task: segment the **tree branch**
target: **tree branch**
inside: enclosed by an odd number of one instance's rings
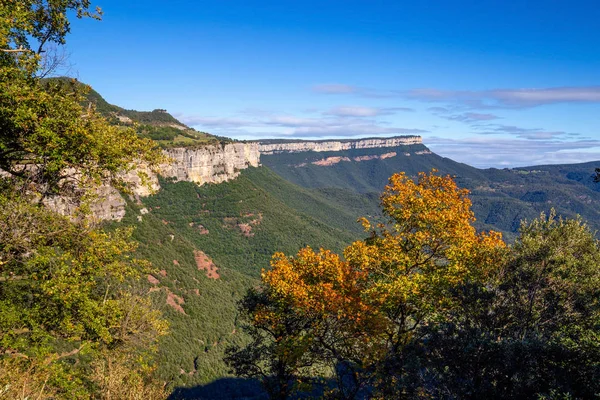
[[[22,47],[18,49],[0,49],[0,51],[7,53],[15,53],[28,52],[32,52],[32,50],[23,48]]]

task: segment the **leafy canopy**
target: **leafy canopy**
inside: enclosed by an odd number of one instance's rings
[[[450,177],[438,176],[435,171],[412,180],[403,174],[394,174],[380,199],[387,223],[374,225],[365,219],[361,220],[371,235],[346,247],[343,258],[327,250],[302,249],[294,258],[275,253],[269,271],[263,272],[261,288],[251,291],[239,306],[253,342],[245,348],[230,348],[227,361],[238,375],[260,379],[272,398],[286,399],[303,390],[337,399],[374,398],[460,398],[468,399],[595,398],[600,392],[600,245],[582,219],[559,219],[554,212],[523,224],[515,244],[507,248],[498,232],[476,233],[467,191],[459,189]]]
[[[477,284],[464,285],[455,292],[454,299],[460,306],[443,321],[424,330],[424,340],[418,345],[425,350],[420,367],[428,372],[428,379],[420,384],[429,387],[434,397],[450,394],[453,398],[488,398],[493,399],[516,398],[596,398],[600,392],[600,285],[600,248],[593,232],[579,219],[560,219],[552,212],[527,223],[522,223],[519,237],[506,259],[495,272],[496,277]]]
[[[136,247],[130,238],[131,230],[118,230],[108,233],[88,221],[83,213],[78,220],[59,215],[43,206],[43,198],[50,195],[86,197],[94,187],[103,183],[122,184],[122,174],[142,162],[154,167],[163,160],[152,141],[139,139],[133,130],[110,126],[92,107],[83,108],[81,86],[67,80],[46,81],[40,78],[45,44],[63,45],[70,29],[68,14],[74,12],[77,17],[99,18],[100,12],[91,11],[89,0],[0,0],[0,378],[1,396],[13,398],[164,398],[163,388],[152,380],[152,355],[159,337],[166,333],[166,324],[139,285],[139,277],[150,268],[148,263],[131,257]]]
[[[90,12],[90,2],[86,0],[18,1],[0,0],[0,169],[5,173],[35,184],[38,191],[43,195],[65,193],[67,188],[87,186],[108,181],[114,184],[123,184],[120,173],[133,169],[136,164],[145,163],[155,167],[163,159],[152,140],[140,140],[134,130],[112,126],[91,107],[84,109],[81,104],[87,87],[67,80],[42,80],[36,75],[40,68],[40,54],[47,43],[63,44],[70,29],[67,13],[75,10],[77,17],[99,17],[99,12]],[[37,51],[30,50],[34,42],[39,47]]]

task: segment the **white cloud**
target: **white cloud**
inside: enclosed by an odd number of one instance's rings
[[[328,94],[353,94],[360,97],[371,98],[401,98],[429,102],[442,102],[461,105],[465,107],[474,109],[499,108],[529,108],[548,104],[567,103],[600,103],[600,86],[559,87],[539,88],[500,88],[488,90],[448,90],[433,88],[418,88],[407,90],[382,90],[342,84],[326,84],[314,86],[313,91],[317,93]],[[444,112],[442,108],[438,108],[438,112]]]
[[[563,131],[551,131],[538,128],[526,128],[509,125],[495,124],[487,124],[485,125],[473,125],[472,127],[479,130],[475,133],[483,135],[495,135],[504,134],[513,135],[518,138],[533,140],[552,139],[563,139],[567,137],[575,138],[581,135],[574,133],[570,133]]]
[[[378,121],[369,117],[380,115],[393,112],[396,108],[385,109],[348,107],[334,109],[339,115],[331,113],[332,110],[322,113],[320,117],[310,118],[291,115],[278,115],[261,112],[253,116],[246,111],[246,118],[216,118],[212,117],[179,115],[178,118],[183,122],[200,130],[207,130],[215,134],[224,136],[247,137],[254,135],[258,137],[265,137],[264,132],[268,130],[268,135],[274,137],[306,137],[317,138],[323,136],[334,136],[341,137],[416,134],[426,133],[428,131],[422,129],[392,126],[385,122]],[[261,130],[263,133],[256,133]]]
[[[450,139],[431,136],[424,138],[424,143],[438,154],[479,168],[495,167],[499,168],[564,163],[575,163],[600,160],[600,140],[559,141],[553,138],[536,140],[518,139],[483,138],[479,137],[462,139]]]
[[[517,89],[497,90],[491,91],[492,95],[498,102],[510,105],[524,106],[525,105],[534,106],[543,104],[580,102],[591,103],[596,103],[600,102],[600,86],[591,86],[587,87],[563,87],[535,89]]]
[[[462,114],[450,115],[446,115],[441,117],[449,120],[458,121],[466,123],[478,123],[482,121],[488,121],[502,118],[496,115],[487,113],[485,114],[481,113],[467,112]]]
[[[297,127],[285,136],[301,138],[306,137],[317,138],[322,136],[334,137],[350,137],[361,136],[365,137],[369,136],[390,135],[418,135],[428,132],[420,129],[412,129],[393,127],[384,127],[374,124],[356,124],[354,125],[325,125],[318,127]]]
[[[559,103],[600,103],[600,86],[583,86],[581,87],[526,88],[514,88],[477,91],[455,90],[442,90],[431,88],[414,89],[398,93],[405,98],[422,101],[459,103],[470,108],[526,108]]]
[[[396,114],[398,112],[411,112],[415,110],[407,107],[375,107],[353,106],[340,106],[329,110],[324,114],[342,117],[371,117]]]
[[[189,126],[198,126],[214,128],[227,128],[248,126],[252,126],[254,122],[250,120],[246,119],[232,118],[222,118],[208,117],[183,115],[179,114],[174,114],[175,117],[185,124]]]
[[[359,92],[361,90],[356,87],[351,85],[341,84],[322,84],[313,86],[312,90],[315,92],[325,94],[343,94]]]

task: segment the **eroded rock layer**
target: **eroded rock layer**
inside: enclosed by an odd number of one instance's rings
[[[219,183],[233,179],[239,175],[240,171],[250,166],[258,167],[260,158],[258,143],[234,143],[230,144],[209,146],[197,149],[181,148],[169,149],[166,153],[174,162],[161,168],[160,174],[166,177],[172,177],[182,181],[190,181],[201,185],[207,183]]]
[[[422,138],[419,136],[400,136],[388,138],[370,138],[354,140],[343,140],[337,141],[333,140],[317,141],[280,142],[268,141],[260,142],[259,149],[261,155],[268,155],[285,152],[300,152],[313,151],[317,152],[340,151],[354,149],[380,148],[401,146],[405,145],[422,144]]]
[[[179,181],[189,181],[201,185],[207,183],[220,183],[236,178],[242,170],[250,166],[258,167],[260,156],[257,143],[231,143],[223,145],[213,145],[195,149],[189,148],[177,148],[165,150],[166,155],[173,161],[161,167],[159,174],[168,178],[174,178]],[[91,205],[91,210],[94,217],[100,220],[121,220],[125,214],[125,201],[119,192],[108,184],[98,188],[97,199]],[[127,173],[123,179],[131,184],[132,195],[145,197],[161,189],[156,175],[144,166],[140,166],[138,170]],[[47,200],[48,206],[61,213],[72,216],[78,205],[70,202],[68,198],[58,196]],[[142,171],[146,178],[146,183],[144,184],[138,173]]]

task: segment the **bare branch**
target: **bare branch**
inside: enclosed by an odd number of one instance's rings
[[[70,54],[66,51],[64,47],[50,43],[43,52],[40,64],[40,71],[38,75],[39,78],[44,78],[50,76],[65,76],[69,75],[72,69],[73,65],[69,62]]]

